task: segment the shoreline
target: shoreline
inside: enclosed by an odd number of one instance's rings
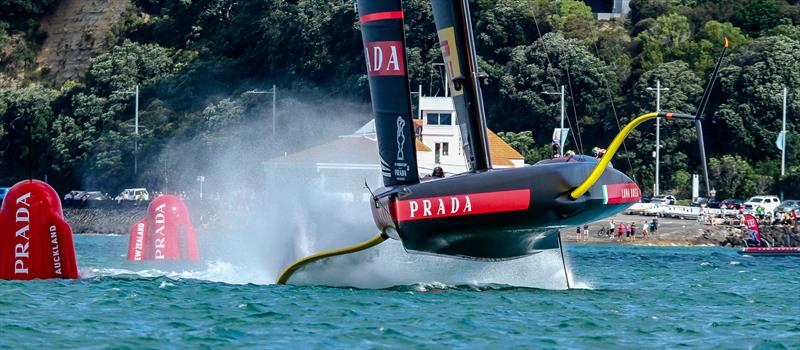
[[[589,238],[576,240],[575,228],[566,228],[561,230],[563,241],[567,244],[601,244],[647,246],[655,247],[662,246],[710,246],[737,247],[744,246],[744,241],[748,236],[747,232],[740,227],[727,225],[706,225],[694,220],[685,220],[670,218],[659,218],[659,231],[645,240],[641,235],[642,223],[651,221],[653,217],[623,214],[619,214],[612,217],[589,224]],[[147,205],[101,208],[86,208],[64,207],[64,216],[72,228],[74,234],[103,233],[126,235],[130,233],[131,227],[144,216]],[[787,241],[793,246],[800,246],[800,228],[786,225],[766,225],[761,228],[761,236],[777,246],[784,246]],[[635,223],[637,236],[636,240],[618,240],[598,235],[601,229],[608,227],[611,220],[617,223]],[[201,203],[187,202],[192,213],[192,221],[198,230],[213,230],[215,225],[203,228],[200,223],[214,216],[210,203]]]

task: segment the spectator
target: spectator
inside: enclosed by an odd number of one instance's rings
[[[589,239],[589,226],[588,224],[584,224],[583,229],[584,238],[587,240]]]
[[[648,238],[649,228],[648,222],[646,220],[643,222],[642,229],[643,238],[646,239]]]

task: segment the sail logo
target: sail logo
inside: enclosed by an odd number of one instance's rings
[[[395,211],[398,221],[410,221],[428,219],[435,219],[459,216],[526,210],[530,208],[530,189],[517,190],[463,194],[456,195],[403,200],[395,201]]]
[[[29,235],[31,218],[30,213],[30,205],[27,201],[31,196],[30,191],[14,200],[17,206],[15,214],[15,221],[18,225],[22,222],[22,226],[19,226],[15,234],[14,261],[14,274],[28,274],[30,265],[29,264],[30,252],[29,254],[30,242]]]
[[[397,161],[404,161],[404,151],[405,141],[404,128],[406,123],[402,116],[399,115],[396,120],[397,128],[397,144],[398,148],[397,155]]]
[[[367,68],[369,76],[401,76],[405,75],[404,59],[403,54],[403,47],[401,41],[377,41],[366,43],[364,48]]]
[[[463,94],[463,89],[456,89],[456,88],[452,80],[453,77],[457,77],[462,75],[459,58],[458,48],[456,44],[454,27],[451,26],[438,31],[439,41],[440,47],[442,51],[443,58],[448,76],[452,78],[448,84],[452,96],[458,96]]]

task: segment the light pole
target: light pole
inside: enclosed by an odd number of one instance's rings
[[[781,140],[781,148],[782,152],[781,163],[781,177],[785,176],[785,164],[786,142],[786,129],[787,107],[787,96],[788,92],[785,86],[783,89],[783,110],[782,115],[783,119],[782,123]]]
[[[654,196],[659,196],[659,188],[660,146],[660,118],[656,118],[656,148],[655,181],[654,192]],[[661,91],[669,91],[669,88],[662,88],[659,80],[657,80],[656,88],[647,88],[648,91],[656,91],[656,112],[661,112],[660,103],[660,99]]]
[[[563,147],[564,149],[565,136],[563,130],[564,130],[565,108],[565,86],[561,84],[560,92],[551,92],[543,91],[542,94],[555,95],[560,95],[560,118],[559,141],[559,157],[564,155]]]
[[[134,91],[115,91],[112,93],[119,94],[135,94],[135,113],[134,136],[134,176],[138,175],[138,162],[137,158],[138,152],[139,123],[139,85],[137,84]]]
[[[272,94],[272,133],[274,137],[276,133],[276,86],[274,83],[272,89],[269,91],[255,90],[251,90],[244,93],[245,94]]]

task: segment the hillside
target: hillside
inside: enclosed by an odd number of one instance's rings
[[[0,163],[25,165],[30,151],[35,158],[34,177],[47,178],[59,189],[91,187],[111,193],[132,183],[159,189],[167,183],[193,187],[195,177],[214,168],[220,151],[243,146],[251,156],[232,165],[249,171],[251,178],[260,177],[259,160],[322,142],[369,117],[369,96],[364,72],[361,37],[353,1],[134,0],[76,1],[32,0],[0,4],[0,74],[15,81],[0,86]],[[605,146],[623,123],[655,108],[654,94],[647,89],[658,82],[671,89],[662,95],[663,110],[694,113],[726,37],[732,41],[706,111],[706,136],[713,184],[721,197],[783,191],[789,195],[800,195],[800,150],[795,125],[790,119],[786,176],[781,178],[779,152],[773,145],[780,127],[781,88],[790,87],[789,116],[800,112],[800,99],[794,98],[800,83],[800,7],[795,0],[633,0],[626,20],[597,21],[584,3],[576,0],[478,0],[471,2],[481,68],[491,77],[484,91],[489,127],[503,133],[532,162],[544,157],[559,114],[558,100],[539,93],[567,85],[569,148],[586,153],[594,146]],[[430,91],[440,90],[441,73],[434,64],[441,61],[429,0],[404,0],[410,83]],[[700,171],[693,128],[669,121],[662,126],[662,190],[686,196],[692,174]],[[614,165],[634,177],[643,189],[653,187],[653,125],[639,127]],[[270,120],[271,100],[243,93],[252,89],[267,90],[278,84],[278,138],[263,127]],[[133,90],[139,85],[141,134],[133,135],[134,97],[113,92]],[[0,172],[0,183],[12,183],[27,174],[26,167],[11,167]],[[184,171],[181,180],[165,175],[165,163]],[[133,173],[134,158],[144,171]],[[29,129],[34,148],[27,147]]]
[[[60,0],[54,9],[40,21],[40,31],[46,33],[46,37],[36,57],[37,70],[43,70],[47,72],[47,79],[52,81],[56,86],[60,86],[67,80],[81,80],[84,76],[90,58],[105,49],[111,44],[107,40],[111,34],[111,29],[119,20],[122,14],[130,4],[130,0]]]

